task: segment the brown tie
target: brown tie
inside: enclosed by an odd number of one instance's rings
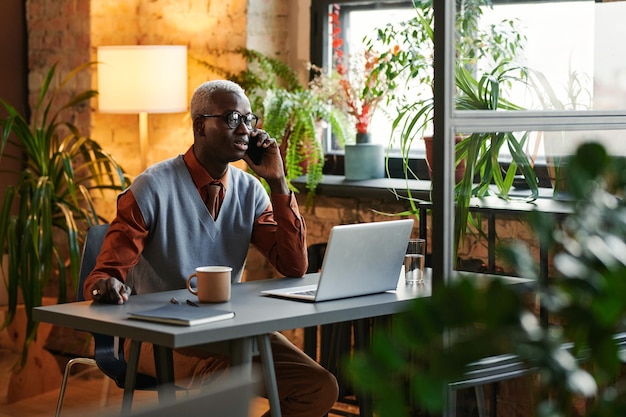
[[[213,219],[216,219],[218,214],[221,203],[221,197],[222,185],[220,181],[215,181],[210,183],[207,187],[208,194],[206,204],[210,214]]]

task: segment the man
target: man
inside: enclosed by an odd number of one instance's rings
[[[250,242],[256,246],[283,275],[302,276],[307,267],[305,224],[299,212],[295,198],[288,188],[277,143],[265,132],[256,128],[257,118],[251,111],[250,103],[241,87],[229,81],[219,80],[204,83],[197,88],[191,99],[194,144],[184,155],[156,164],[137,177],[131,186],[118,197],[116,217],[111,223],[95,268],[86,280],[83,290],[86,298],[99,302],[121,304],[128,301],[132,287],[138,294],[167,290],[185,288],[185,279],[198,265],[231,265],[233,282],[239,282]],[[282,334],[272,334],[271,342],[282,414],[286,416],[305,416],[318,417],[325,414],[337,400],[338,390],[336,378],[292,344]],[[228,367],[228,358],[195,349],[181,349],[174,352],[175,377],[177,382],[195,386],[209,381]],[[155,375],[151,344],[142,344],[139,372]],[[251,175],[228,164],[243,158],[255,172],[265,179],[271,191],[271,201],[261,183]],[[258,164],[253,164],[246,152],[249,146],[263,147],[263,156]]]

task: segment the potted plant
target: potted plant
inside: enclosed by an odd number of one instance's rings
[[[415,415],[415,407],[429,414],[440,413],[447,405],[446,391],[451,383],[464,379],[471,364],[490,355],[509,354],[541,378],[527,390],[537,393],[536,416],[621,416],[626,408],[626,400],[620,387],[624,384],[623,366],[624,342],[623,325],[626,315],[626,302],[624,298],[626,267],[622,253],[626,243],[626,204],[620,196],[626,184],[626,164],[623,158],[610,158],[603,147],[592,142],[580,147],[569,161],[568,180],[573,183],[574,212],[556,227],[554,218],[548,213],[533,213],[529,220],[534,231],[551,239],[557,275],[543,286],[539,286],[537,297],[549,313],[550,323],[547,328],[540,323],[533,308],[516,288],[497,279],[481,284],[473,277],[456,276],[448,280],[448,285],[438,288],[430,298],[418,299],[387,328],[374,330],[372,346],[369,351],[357,353],[348,364],[350,378],[357,388],[372,396],[377,415],[383,417]],[[503,250],[507,258],[523,277],[538,279],[539,269],[528,248],[514,241]],[[576,407],[576,400],[584,399],[584,407]]]
[[[316,90],[309,88],[303,88],[290,91],[278,88],[267,90],[263,103],[263,128],[272,136],[278,138],[280,147],[283,152],[288,180],[293,179],[305,174],[307,179],[306,186],[308,192],[307,196],[306,207],[311,205],[317,186],[323,177],[324,155],[322,143],[322,136],[325,130],[325,124],[330,124],[333,132],[339,141],[345,141],[347,128],[345,115],[332,106],[324,96],[316,94]]]
[[[456,145],[457,160],[463,159],[467,165],[462,179],[455,186],[456,211],[455,216],[456,246],[463,241],[469,216],[469,202],[472,197],[481,197],[491,194],[490,185],[495,184],[498,196],[507,199],[517,173],[521,172],[531,193],[529,199],[536,199],[538,195],[538,182],[525,148],[528,137],[527,131],[517,135],[512,132],[471,133]],[[491,73],[482,75],[478,81],[462,65],[456,68],[456,84],[459,91],[456,98],[456,107],[461,110],[522,110],[522,108],[503,98],[502,87],[510,80],[520,80],[512,73],[519,71],[519,67],[511,66],[506,62],[496,67]],[[506,145],[511,154],[512,160],[504,173],[498,161],[500,149]],[[478,182],[474,182],[477,176]]]
[[[397,106],[397,115],[392,125],[392,139],[399,137],[401,155],[406,178],[417,178],[410,168],[409,161],[411,149],[415,140],[422,137],[432,121],[433,104],[432,83],[433,19],[432,2],[414,0],[415,17],[396,25],[389,25],[378,30],[376,38],[366,40],[368,44],[381,43],[390,48],[380,59],[373,74],[384,74],[388,79],[397,84],[393,98]],[[481,8],[490,4],[485,0],[465,1],[457,19],[457,64],[455,70],[457,93],[455,97],[457,110],[522,110],[518,106],[504,98],[505,89],[515,83],[525,84],[525,68],[514,64],[512,60],[523,46],[523,39],[515,31],[513,22],[503,22],[500,26],[514,28],[501,31],[497,40],[478,29],[478,21],[482,13]],[[529,158],[524,149],[527,134],[516,135],[511,132],[485,132],[459,136],[456,146],[456,164],[464,163],[465,171],[459,177],[455,187],[456,210],[455,221],[455,249],[462,242],[470,221],[479,227],[480,221],[474,222],[469,213],[469,204],[471,197],[488,195],[491,182],[496,185],[500,197],[507,198],[517,172],[522,172],[531,192],[531,199],[537,196],[538,186]],[[512,154],[512,162],[503,174],[497,159],[500,149],[506,145]],[[491,69],[477,76],[476,61],[482,57]],[[412,207],[408,213],[417,214],[418,208],[409,191],[408,199]]]
[[[287,180],[290,181],[304,174],[307,178],[306,187],[308,191],[307,206],[311,204],[317,185],[321,181],[324,157],[321,141],[325,123],[330,124],[334,133],[339,141],[344,141],[347,134],[347,120],[344,114],[329,102],[326,92],[312,87],[314,81],[309,85],[303,85],[299,80],[296,72],[285,63],[276,58],[269,57],[257,51],[248,49],[239,49],[233,52],[245,58],[248,64],[245,70],[235,73],[202,60],[198,61],[208,68],[239,84],[245,89],[253,107],[260,117],[262,126],[271,136],[276,138],[282,150]],[[314,75],[319,73],[312,67]]]
[[[344,53],[341,35],[340,8],[339,4],[334,4],[332,11],[329,16],[332,29],[333,66],[325,71],[318,79],[318,84],[322,90],[328,91],[331,102],[350,116],[356,133],[353,140],[344,143],[345,155],[345,178],[349,180],[360,180],[384,177],[384,149],[382,145],[373,143],[371,139],[370,124],[379,104],[388,98],[395,87],[395,83],[387,77],[386,73],[374,71],[377,66],[381,65],[381,56],[387,56],[378,52],[376,47],[372,43],[365,44],[363,48],[348,55]]]
[[[38,324],[32,320],[32,308],[41,305],[44,292],[53,276],[58,276],[58,302],[66,302],[68,281],[78,292],[77,286],[83,235],[87,227],[102,221],[95,208],[93,197],[107,190],[120,191],[130,183],[121,166],[95,141],[82,135],[70,119],[62,119],[65,111],[85,104],[98,93],[94,89],[81,92],[61,103],[63,88],[77,73],[87,68],[90,64],[84,64],[73,70],[53,89],[52,85],[56,74],[55,64],[44,78],[30,122],[5,100],[0,101],[8,116],[0,120],[0,159],[13,157],[3,151],[9,142],[18,144],[23,150],[21,157],[22,169],[4,172],[16,178],[3,194],[0,215],[0,248],[8,254],[7,261],[8,313],[2,329],[13,321],[20,296],[23,302],[27,316],[26,336],[22,352],[22,366],[26,360],[29,345],[36,336]]]

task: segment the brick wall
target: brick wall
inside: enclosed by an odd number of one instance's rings
[[[233,71],[241,70],[245,64],[239,56],[223,53],[240,47],[250,47],[288,59],[286,23],[291,5],[287,2],[259,0],[194,1],[184,2],[173,0],[27,0],[27,21],[29,36],[29,101],[32,107],[36,102],[38,92],[46,73],[57,62],[57,75],[51,84],[55,88],[64,76],[77,66],[97,59],[97,47],[105,45],[166,44],[180,44],[188,46],[188,91],[190,97],[196,85],[216,77],[197,61],[217,62]],[[141,171],[138,140],[138,115],[99,114],[97,99],[93,99],[91,106],[68,112],[66,117],[97,141],[117,159],[130,175],[136,175]],[[149,136],[148,165],[184,152],[192,143],[191,122],[187,113],[149,115]],[[90,71],[82,72],[65,90],[66,97],[91,88],[97,88],[97,73],[95,64]],[[99,202],[99,211],[109,220],[114,214],[114,194]]]
[[[29,102],[32,109],[36,103],[40,87],[46,74],[53,65],[57,64],[56,76],[51,83],[51,89],[57,87],[63,79],[73,68],[90,61],[89,46],[89,19],[84,17],[89,15],[89,2],[76,0],[38,0],[26,2],[29,53],[28,58],[28,80]],[[72,79],[59,97],[59,102],[63,102],[75,94],[91,88],[91,78],[89,72],[85,72]],[[88,131],[91,114],[88,107],[84,106],[76,111],[66,113],[68,119],[84,131]]]
[[[362,222],[382,221],[400,218],[404,216],[390,216],[389,214],[402,212],[409,209],[408,205],[392,199],[390,194],[390,199],[375,199],[347,197],[331,197],[320,195],[316,196],[313,206],[307,210],[303,209],[306,198],[305,194],[298,195],[298,200],[307,224],[307,233],[308,245],[327,241],[330,230],[334,225]],[[531,230],[522,218],[510,216],[500,216],[496,218],[495,227],[498,245],[514,238],[527,242],[535,259],[539,260],[539,250],[537,241]],[[459,251],[459,257],[466,259],[471,258],[480,260],[486,264],[488,260],[488,251],[486,238],[476,233],[471,233],[466,236],[465,244]],[[428,252],[430,252],[432,239],[431,219],[429,215],[427,219]],[[420,232],[417,216],[412,236],[418,236]],[[496,257],[496,266],[501,267],[510,272],[508,268]],[[482,222],[484,232],[487,232],[487,223],[484,218]]]
[[[188,90],[189,98],[197,85],[216,76],[207,71],[197,60],[228,62],[233,71],[243,68],[244,63],[234,57],[223,56],[219,51],[246,46],[247,4],[245,0],[194,2],[182,2],[174,0],[142,1],[115,0],[111,1],[92,1],[91,16],[91,56],[95,61],[97,46],[112,45],[154,44],[183,45],[188,46]],[[136,175],[141,171],[138,142],[138,115],[100,114],[97,110],[93,113],[91,131],[104,147],[110,150],[129,173]],[[171,114],[153,114],[148,116],[149,147],[147,161],[149,165],[184,152],[192,144],[191,121],[186,113]]]

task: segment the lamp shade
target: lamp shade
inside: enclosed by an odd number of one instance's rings
[[[183,112],[187,110],[188,103],[187,92],[187,46],[139,45],[141,46],[104,46],[98,47],[98,75],[99,111],[105,113],[125,113],[129,114],[146,113],[168,113]]]

